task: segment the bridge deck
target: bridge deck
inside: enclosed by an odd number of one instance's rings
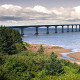
[[[54,26],[55,28],[55,33],[57,33],[57,29],[59,25],[60,26],[62,27],[62,34],[64,31],[64,27],[67,26],[67,32],[69,32],[69,26],[72,26],[72,33],[73,31],[73,27],[76,26],[75,32],[76,31],[77,33],[78,29],[77,31],[77,26],[79,26],[79,32],[80,30],[80,24],[59,24],[57,25],[33,25],[21,26],[6,26],[4,27],[11,28],[21,28],[21,35],[24,35],[24,28],[27,28],[32,27],[36,28],[36,33],[34,34],[38,35],[39,33],[38,32],[38,28],[41,27],[46,27],[47,29],[46,35],[47,34],[49,34],[49,27],[50,27]]]
[[[9,27],[16,28],[22,28],[35,27],[45,27],[49,26],[47,27],[56,26],[69,26],[76,25],[80,25],[80,24],[60,24],[56,25],[31,25],[19,26],[5,26],[9,28]]]

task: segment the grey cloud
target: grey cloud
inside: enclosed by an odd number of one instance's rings
[[[64,21],[73,22],[79,22],[80,20],[80,19],[68,19],[70,20],[66,20]]]
[[[73,8],[62,8],[64,7],[58,8],[46,9],[45,7],[37,6],[36,5],[35,10],[33,6],[33,8],[28,7],[26,8],[18,7],[20,6],[11,5],[7,6],[9,5],[4,5],[2,6],[4,7],[0,6],[0,21],[18,21],[16,22],[21,21],[27,21],[25,22],[29,21],[33,21],[31,22],[36,21],[40,21],[38,20],[42,21],[41,20],[43,21],[43,19],[45,23],[46,21],[46,20],[50,22],[50,21],[53,22],[53,21],[57,22],[62,21],[63,23],[63,20],[68,22],[72,22],[76,21],[76,22],[80,20],[78,17],[79,16],[80,16],[80,15],[79,15],[76,14],[76,10]],[[75,17],[74,15],[75,13]]]
[[[8,20],[18,21],[25,20],[21,17],[17,17],[11,16],[1,16],[0,19],[0,21],[10,21]]]
[[[50,13],[46,13],[43,11],[41,12],[40,10],[40,12],[33,9],[35,8],[28,8],[30,7],[26,8],[19,8],[19,6],[11,5],[10,4],[8,8],[8,5],[4,5],[2,6],[4,7],[0,6],[0,22],[2,20],[3,21],[12,20],[16,21],[27,20],[44,20],[49,19],[53,17],[55,17],[53,18],[57,17],[55,13],[49,14]],[[46,8],[42,7],[40,8],[44,8],[46,11]],[[47,11],[49,11],[48,9]],[[11,7],[10,8],[10,6],[11,6]]]

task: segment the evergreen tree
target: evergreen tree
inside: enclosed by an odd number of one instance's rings
[[[14,54],[18,52],[17,50],[16,43],[22,44],[22,41],[21,36],[18,31],[14,30],[10,28],[8,28],[1,26],[0,29],[0,52],[11,54]]]
[[[40,47],[37,52],[41,54],[45,53],[44,52],[44,48],[41,44]]]
[[[64,70],[62,65],[60,61],[61,60],[57,60],[57,55],[53,54],[55,53],[53,51],[52,54],[51,53],[50,57],[46,62],[44,66],[44,71],[46,75],[58,75],[64,73]]]

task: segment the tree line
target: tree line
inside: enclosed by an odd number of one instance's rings
[[[18,30],[10,29],[12,28],[7,28],[3,26],[1,26],[0,29],[0,52],[5,53],[11,54],[15,54],[19,52],[23,49],[22,44],[22,39],[20,34]]]

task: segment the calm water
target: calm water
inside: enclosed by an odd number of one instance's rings
[[[73,31],[72,33],[70,28],[70,32],[67,32],[66,28],[64,29],[64,33],[61,32],[61,28],[58,29],[58,33],[55,33],[55,30],[52,28],[49,29],[50,34],[46,34],[46,28],[39,28],[39,35],[38,36],[34,35],[35,33],[35,28],[25,28],[24,30],[24,34],[26,34],[22,37],[23,41],[30,43],[38,44],[42,44],[55,45],[61,46],[65,48],[72,49],[80,49],[80,32],[79,31],[77,32],[76,33],[74,28],[74,33]]]
[[[75,32],[75,28],[74,27],[74,32],[71,32],[71,27],[70,30],[69,28],[70,32],[67,32],[67,28],[64,28],[64,33],[61,32],[61,28],[58,28],[58,33],[55,33],[55,29],[53,28],[49,28],[49,32],[51,33],[47,34],[46,33],[46,28],[39,28],[39,35],[38,36],[34,35],[35,33],[35,28],[25,28],[24,30],[24,34],[25,34],[22,38],[24,42],[26,42],[36,44],[41,44],[54,45],[63,47],[67,49],[73,49],[73,52],[79,52],[80,50],[80,33],[78,28],[78,32]],[[66,57],[64,54],[62,55]],[[67,52],[66,55],[68,54]]]

